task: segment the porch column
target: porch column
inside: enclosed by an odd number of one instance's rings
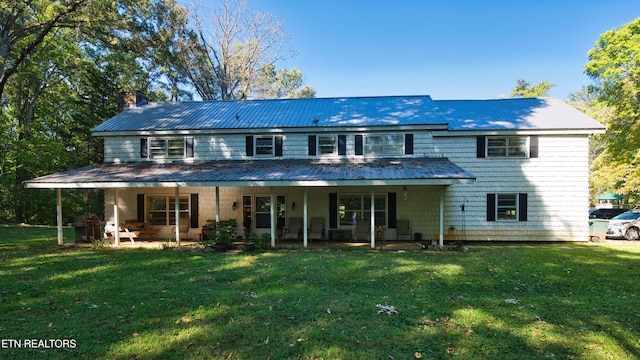
[[[440,247],[444,247],[444,192],[445,187],[443,184],[440,188],[440,193],[439,214],[439,243]]]
[[[176,246],[180,248],[180,220],[179,203],[180,205],[179,198],[179,187],[176,187],[175,190],[174,208],[175,218],[175,224]]]
[[[370,218],[370,232],[371,244],[371,248],[375,248],[375,203],[374,198],[375,194],[373,189],[372,187],[371,194],[371,200],[370,209],[371,213]]]
[[[118,210],[119,206],[118,204],[119,202],[118,197],[119,199],[119,193],[118,188],[114,188],[113,214],[114,220],[115,230],[114,241],[114,245],[119,248],[120,242],[120,226]]]
[[[275,231],[275,205],[276,200],[273,187],[270,187],[270,221],[271,243],[271,247],[275,247],[275,240],[276,236]]]
[[[308,247],[308,233],[306,230],[308,227],[307,221],[308,215],[308,192],[307,187],[304,188],[303,209],[303,229],[305,229],[303,232],[303,247],[306,248]]]
[[[220,213],[219,188],[217,185],[215,188],[215,213],[216,233],[216,239],[218,238],[220,229]]]
[[[56,190],[57,202],[57,235],[58,245],[63,245],[63,241],[62,216],[62,209],[61,192],[61,188],[57,188]]]

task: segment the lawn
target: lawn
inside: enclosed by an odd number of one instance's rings
[[[0,226],[0,357],[15,359],[49,358],[134,359],[461,359],[629,359],[640,358],[640,243],[500,245],[470,244],[468,251],[407,251],[359,249],[281,250],[226,255],[195,250],[148,249],[122,250],[57,247],[55,228]],[[65,229],[67,238],[72,238],[72,229]]]

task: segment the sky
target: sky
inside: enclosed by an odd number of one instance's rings
[[[525,79],[533,85],[544,81],[555,84],[548,95],[563,99],[593,82],[582,71],[588,60],[588,54],[602,33],[621,27],[640,16],[640,1],[614,0],[601,1],[587,0],[385,0],[247,0],[251,9],[269,12],[283,24],[298,55],[280,63],[279,67],[296,68],[302,71],[306,85],[313,86],[318,97],[413,95],[429,95],[435,100],[458,99],[490,99],[509,96],[518,79]]]

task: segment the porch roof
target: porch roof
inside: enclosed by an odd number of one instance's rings
[[[159,163],[149,162],[105,163],[44,176],[26,181],[25,186],[29,188],[106,188],[151,187],[216,186],[360,186],[383,185],[446,185],[474,181],[475,176],[447,159],[425,157],[404,159],[374,159],[323,161],[297,159],[293,160],[209,161]]]

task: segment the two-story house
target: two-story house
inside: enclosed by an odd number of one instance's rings
[[[303,229],[311,230],[311,219],[321,219],[321,238],[371,242],[372,248],[382,235],[387,240],[420,238],[424,241],[467,240],[515,241],[588,241],[588,209],[589,135],[606,131],[602,125],[556,98],[436,101],[427,96],[370,97],[152,103],[131,107],[93,129],[93,135],[104,138],[104,163],[29,180],[24,185],[33,188],[105,188],[105,221],[117,224],[128,218],[153,224],[162,238],[182,236],[174,229],[177,217],[190,222],[189,238],[196,237],[207,219],[237,219],[240,234],[243,226],[258,233],[270,233],[272,246],[281,241],[280,228],[287,228],[292,219],[303,219]],[[308,230],[287,241],[298,241],[305,246],[312,240]],[[398,224],[411,226],[412,234],[398,234]]]

